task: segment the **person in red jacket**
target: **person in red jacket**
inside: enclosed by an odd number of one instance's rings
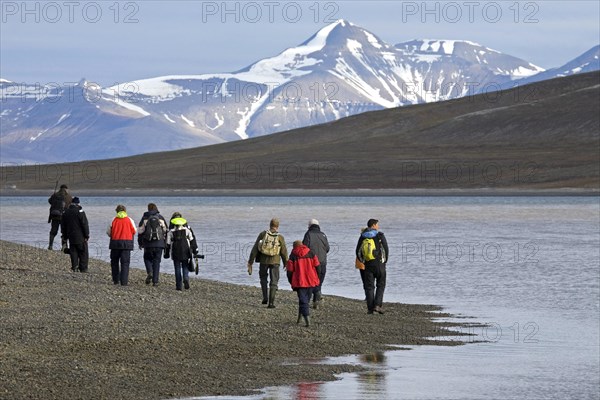
[[[111,250],[110,254],[112,275],[112,280],[115,285],[121,284],[123,286],[127,286],[129,273],[130,257],[131,252],[134,248],[134,238],[136,231],[135,223],[131,218],[127,216],[125,205],[118,205],[116,208],[117,215],[107,229],[107,233],[110,238],[109,250]]]
[[[293,249],[286,264],[287,276],[293,290],[297,291],[299,302],[299,309],[297,323],[300,323],[302,316],[307,327],[310,325],[309,316],[309,304],[313,288],[318,286],[320,282],[317,272],[317,268],[319,265],[319,261],[316,255],[305,245],[299,239],[293,243]]]

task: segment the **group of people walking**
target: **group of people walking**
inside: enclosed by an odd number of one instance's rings
[[[303,240],[295,241],[289,257],[284,237],[279,232],[279,220],[275,218],[270,221],[269,229],[264,231],[259,234],[250,253],[247,266],[249,274],[252,274],[252,267],[254,262],[259,262],[259,275],[262,293],[262,304],[267,304],[267,308],[275,308],[275,302],[280,274],[280,266],[282,262],[287,272],[287,278],[293,289],[298,292],[299,304],[298,323],[303,316],[308,327],[309,323],[309,305],[311,297],[313,298],[313,308],[318,308],[321,300],[321,288],[326,274],[327,254],[330,249],[327,237],[320,229],[319,222],[315,219],[311,219],[306,233]]]
[[[175,271],[176,290],[190,289],[189,273],[194,270],[192,259],[204,257],[198,254],[198,246],[195,234],[180,212],[174,212],[168,222],[160,213],[155,203],[149,203],[145,212],[137,225],[127,213],[126,206],[119,204],[115,210],[116,214],[106,231],[110,239],[109,243],[112,279],[115,285],[128,286],[130,259],[136,233],[138,247],[143,250],[143,258],[147,274],[145,284],[159,285],[161,259],[172,259]],[[289,257],[284,236],[279,231],[280,222],[276,217],[270,221],[269,229],[260,232],[251,250],[247,265],[248,274],[252,275],[254,262],[259,263],[259,275],[262,294],[262,304],[274,309],[280,276],[280,265],[284,266],[287,278],[293,290],[297,292],[299,303],[297,323],[304,319],[306,327],[310,325],[310,302],[312,298],[313,309],[318,309],[322,301],[321,289],[326,275],[327,257],[330,247],[326,234],[322,232],[318,220],[311,219],[303,239],[294,241]],[[60,226],[62,234],[61,248],[70,254],[72,271],[87,272],[89,229],[88,221],[79,198],[70,196],[67,185],[61,185],[60,189],[49,198],[50,212],[48,221],[51,225],[48,248],[52,250],[54,240]],[[389,251],[385,235],[379,229],[379,221],[371,218],[361,233],[356,248],[356,266],[360,271],[368,314],[384,313],[382,306],[386,282],[386,267]]]
[[[147,275],[145,283],[159,286],[160,266],[163,257],[173,261],[176,280],[176,290],[190,289],[189,272],[193,271],[193,258],[203,258],[198,252],[197,242],[193,231],[180,212],[173,213],[168,224],[154,203],[149,203],[146,211],[137,225],[127,213],[126,206],[119,204],[115,210],[116,214],[106,231],[110,239],[109,243],[112,281],[116,285],[128,286],[131,253],[134,249],[134,240],[137,232],[138,247],[144,251],[143,257]],[[89,227],[87,217],[78,197],[73,197],[69,194],[67,185],[61,185],[60,190],[48,198],[50,209],[48,221],[51,225],[48,250],[52,250],[54,241],[60,226],[61,232],[61,249],[66,253],[70,254],[72,271],[87,272],[89,255],[88,247]]]
[[[321,231],[319,223],[315,218],[309,221],[307,230],[302,241],[298,240],[293,242],[293,248],[288,258],[285,239],[279,232],[279,220],[275,218],[270,221],[270,229],[260,232],[250,253],[247,265],[248,273],[252,274],[254,262],[259,262],[259,274],[262,293],[262,304],[267,304],[267,308],[274,308],[280,273],[279,269],[282,262],[286,270],[288,280],[293,290],[297,292],[299,303],[297,324],[304,318],[306,327],[310,325],[310,301],[312,296],[314,309],[318,309],[322,299],[321,290],[326,273],[327,257],[330,247],[326,234]],[[389,249],[385,235],[379,229],[379,220],[370,219],[360,235],[356,248],[356,265],[360,272],[367,305],[368,314],[383,314],[383,298],[386,282],[386,266]]]
[[[131,252],[134,248],[134,238],[137,230],[138,235],[137,239],[138,247],[144,251],[143,258],[147,274],[145,283],[159,286],[161,260],[171,258],[174,266],[176,281],[176,290],[190,289],[189,272],[193,269],[192,258],[199,257],[197,242],[193,232],[180,212],[174,212],[168,224],[154,203],[149,203],[136,229],[135,223],[126,213],[125,205],[118,205],[116,209],[117,215],[107,229],[107,233],[110,238],[110,256],[113,284],[128,285],[128,278]]]

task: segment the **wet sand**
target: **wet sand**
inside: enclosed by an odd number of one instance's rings
[[[297,298],[282,275],[276,309],[267,309],[261,302],[260,288],[192,278],[190,291],[175,291],[174,274],[163,274],[158,288],[144,284],[145,271],[132,268],[128,287],[112,285],[110,265],[103,261],[91,260],[88,274],[71,272],[68,256],[56,251],[41,250],[29,246],[0,241],[0,381],[0,399],[163,399],[188,396],[250,394],[263,387],[309,381],[333,380],[338,373],[362,370],[363,366],[341,365],[301,364],[301,360],[353,354],[367,354],[388,349],[395,345],[459,345],[461,337],[447,331],[454,323],[433,321],[435,317],[449,317],[438,306],[385,303],[385,315],[367,315],[364,302],[335,296],[326,296],[322,308],[311,311],[312,323],[309,328],[296,324]],[[163,260],[162,270],[172,271],[171,260]],[[200,276],[206,277],[210,271],[200,269]],[[245,266],[239,266],[241,273],[245,273]]]

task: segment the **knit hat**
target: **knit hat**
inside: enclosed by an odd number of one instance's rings
[[[72,203],[77,204],[81,203],[80,202],[80,199],[78,197],[74,197],[72,200]]]
[[[309,226],[309,227],[313,225],[319,225],[319,221],[318,220],[313,218],[313,219],[310,220],[308,224]]]

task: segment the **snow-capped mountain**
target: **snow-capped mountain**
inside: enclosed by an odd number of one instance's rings
[[[597,45],[571,61],[562,66],[557,68],[553,68],[532,76],[518,80],[516,83],[522,85],[540,81],[562,77],[582,73],[590,72],[600,70],[600,45]]]
[[[467,41],[433,40],[415,40],[391,46],[371,33],[344,20],[340,20],[323,28],[303,43],[232,73],[166,76],[129,82],[109,88],[99,88],[83,81],[70,88],[33,88],[8,82],[0,83],[2,102],[0,142],[3,162],[55,162],[105,158],[198,146],[253,137],[326,122],[367,111],[460,97],[536,75],[544,70],[528,62]]]
[[[226,140],[230,140],[232,131],[242,139],[325,122],[366,111],[412,104],[450,99],[472,93],[492,81],[498,84],[543,71],[529,63],[469,42],[439,41],[414,41],[391,47],[373,34],[344,20],[341,20],[322,29],[301,45],[286,50],[274,57],[261,60],[235,73],[192,76],[170,76],[131,82],[111,88],[150,113],[161,115],[177,124],[183,123],[213,132]]]
[[[170,126],[150,115],[135,105],[124,102],[104,94],[102,88],[82,81],[77,84],[58,88],[36,85],[27,85],[4,82],[0,85],[0,94],[2,98],[2,109],[0,116],[2,127],[0,131],[1,156],[3,165],[18,163],[57,162],[118,157],[166,149],[180,148],[217,143],[223,140],[213,136]]]

